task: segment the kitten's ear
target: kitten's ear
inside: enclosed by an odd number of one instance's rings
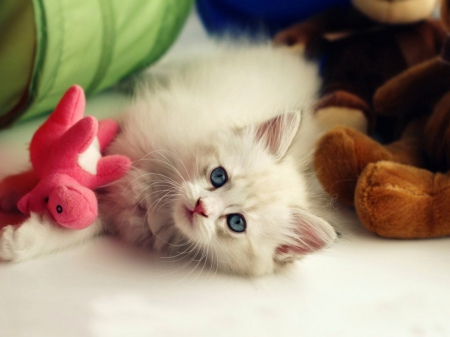
[[[277,247],[275,254],[275,258],[280,261],[289,261],[294,260],[299,257],[327,247],[336,239],[337,235],[333,227],[326,221],[303,210],[296,210],[293,215],[294,229],[294,234],[289,243],[283,244]]]
[[[255,134],[257,140],[262,142],[271,154],[273,154],[277,159],[281,159],[285,154],[292,142],[300,125],[300,114],[297,112],[290,112],[278,116],[258,125]]]

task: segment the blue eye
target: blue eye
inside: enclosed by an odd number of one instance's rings
[[[228,180],[227,174],[224,168],[222,167],[216,167],[211,173],[210,178],[212,185],[216,188],[218,188],[224,185]]]
[[[245,231],[246,227],[246,223],[244,217],[240,214],[231,214],[227,216],[227,224],[230,229],[235,232],[240,233]]]

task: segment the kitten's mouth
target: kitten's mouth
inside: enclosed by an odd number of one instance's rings
[[[185,216],[188,221],[188,222],[192,227],[193,223],[194,212],[190,210],[187,206],[184,206],[184,212]]]
[[[200,213],[194,209],[195,210],[191,210],[188,206],[185,205],[184,207],[184,211],[185,217],[188,221],[191,226],[194,226],[194,219],[197,215],[198,218],[199,216],[203,217],[207,217],[204,213]]]

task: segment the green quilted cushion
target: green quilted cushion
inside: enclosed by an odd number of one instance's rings
[[[155,62],[171,45],[180,31],[192,5],[193,0],[1,0],[0,4],[0,84],[0,126],[5,126],[18,119],[24,120],[52,110],[63,94],[72,84],[80,84],[88,95],[99,92],[113,85],[123,78]]]

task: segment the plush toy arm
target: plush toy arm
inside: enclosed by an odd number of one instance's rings
[[[109,155],[101,158],[98,163],[97,168],[97,178],[95,186],[96,187],[106,184],[122,177],[130,168],[132,163],[130,159],[124,156],[118,155]]]
[[[409,112],[420,108],[429,110],[431,104],[444,94],[446,91],[450,90],[450,63],[444,62],[441,58],[437,57],[413,67],[388,81],[378,89],[374,96],[374,104],[375,108],[380,114],[387,115],[398,116],[405,115]]]
[[[450,91],[443,96],[435,106],[433,111],[426,125],[425,132],[425,145],[430,163],[433,165],[433,169],[439,171],[446,172],[450,166]]]
[[[102,150],[109,145],[117,133],[119,128],[119,126],[117,122],[111,119],[105,119],[100,121],[99,120],[98,131],[98,135],[97,135],[99,142],[100,146],[100,150]]]
[[[431,37],[431,41],[434,46],[435,46],[436,50],[436,54],[443,51],[445,47],[446,42],[448,33],[448,29],[449,28],[445,27],[445,24],[442,19],[429,19],[425,21],[426,25],[430,28]],[[444,57],[444,59],[448,59]]]

